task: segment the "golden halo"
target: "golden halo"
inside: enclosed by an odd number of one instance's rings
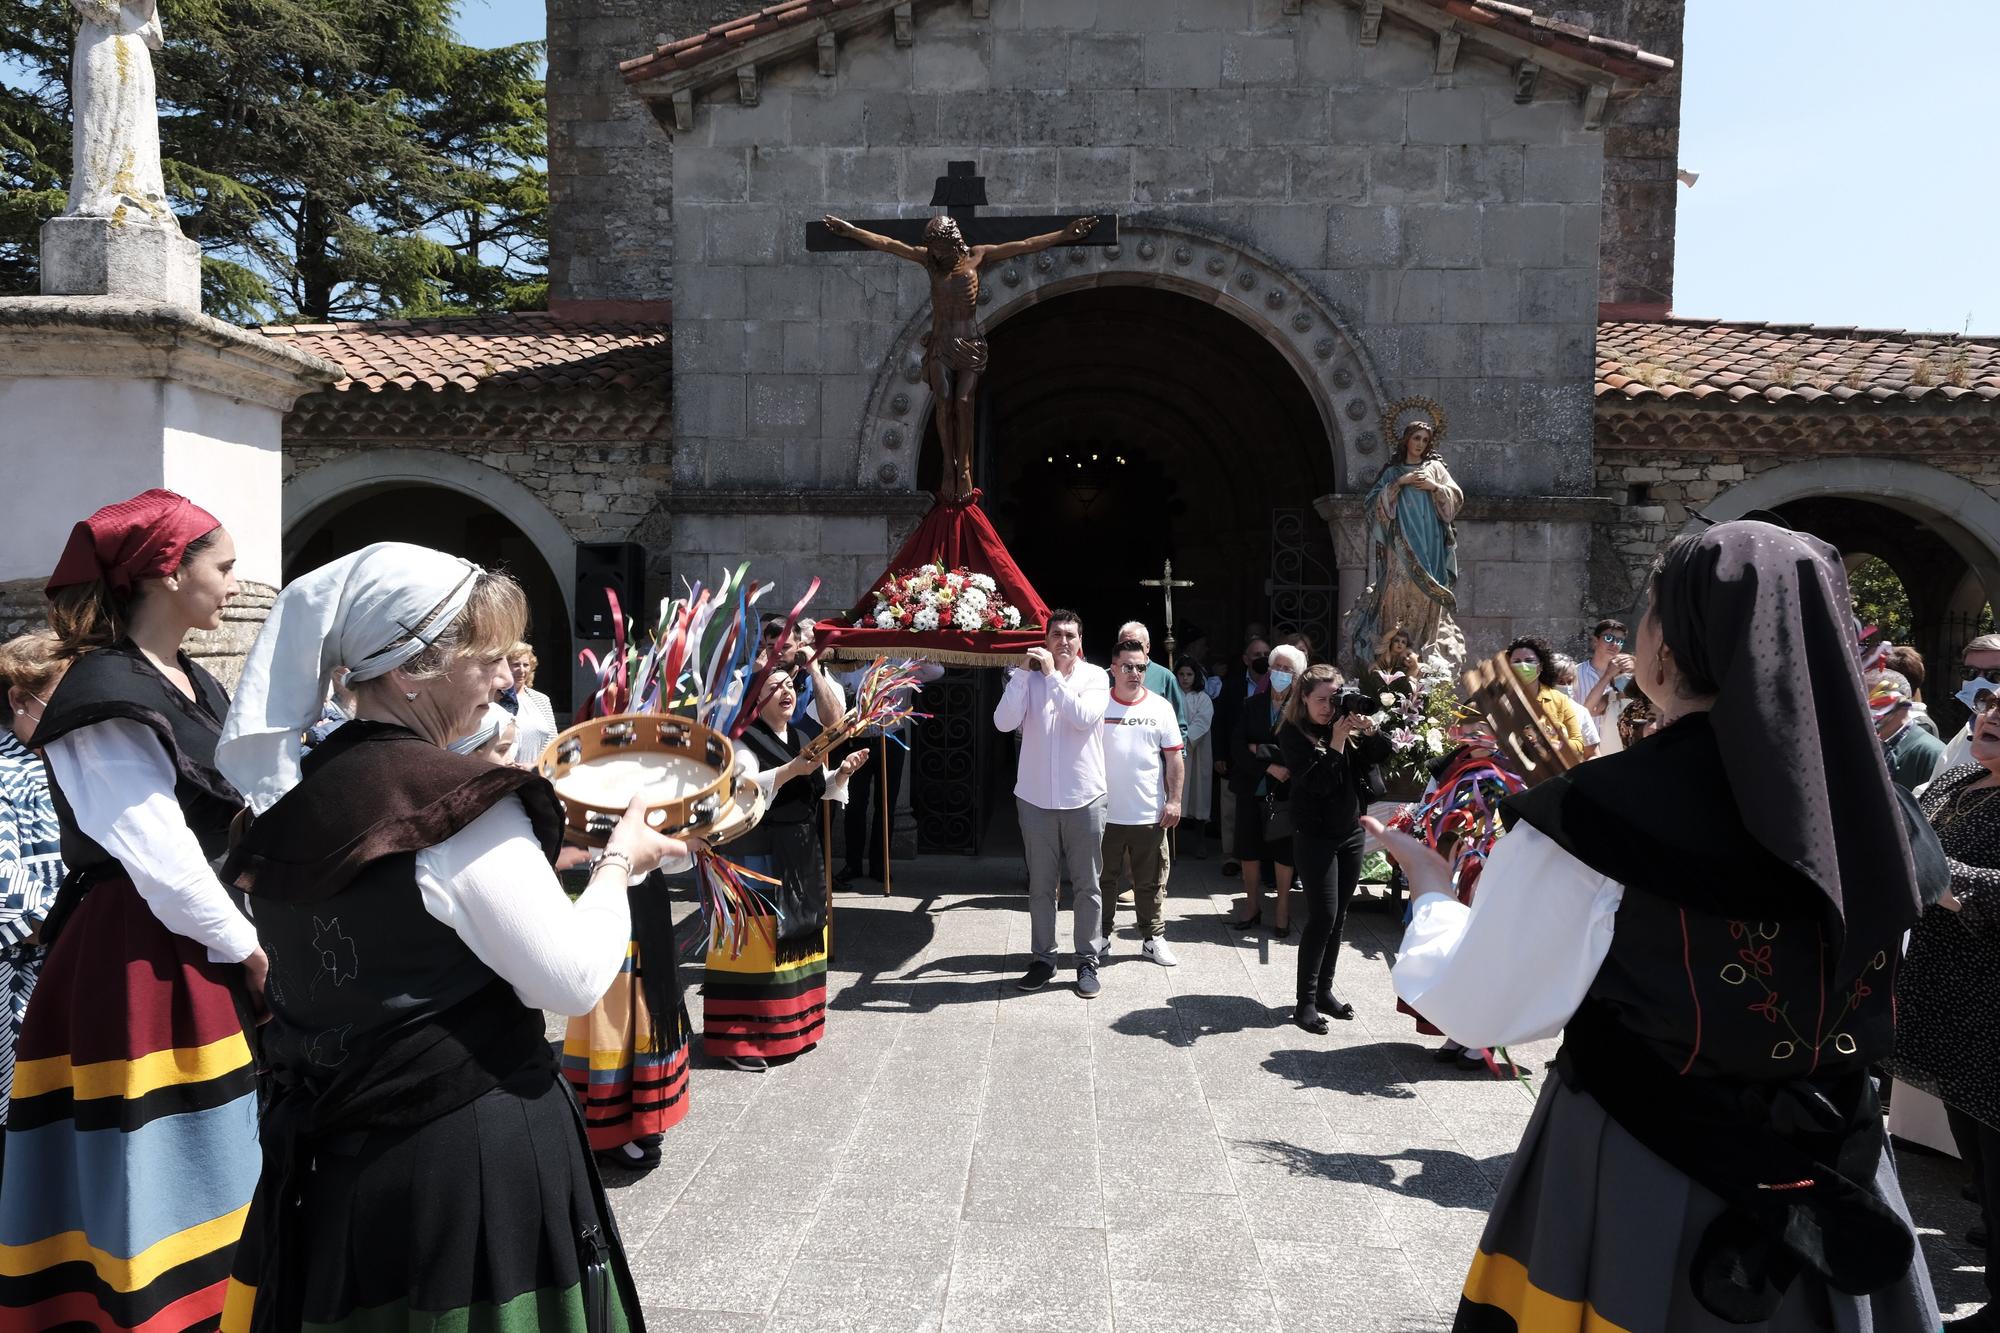
[[[1420,395],[1411,395],[1395,402],[1385,409],[1380,421],[1385,447],[1400,448],[1405,416],[1421,415],[1432,427],[1432,448],[1440,446],[1448,433],[1448,415],[1443,407],[1433,399]]]

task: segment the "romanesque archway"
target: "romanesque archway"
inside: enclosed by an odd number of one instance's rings
[[[286,578],[373,542],[392,540],[430,545],[512,573],[527,594],[532,620],[529,637],[542,663],[536,686],[549,694],[559,713],[568,709],[578,685],[573,638],[574,541],[531,493],[503,475],[460,458],[418,450],[361,452],[294,477],[284,489],[284,551]]]

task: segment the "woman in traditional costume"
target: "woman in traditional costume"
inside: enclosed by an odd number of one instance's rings
[[[1418,899],[1393,975],[1398,995],[1462,1043],[1498,1047],[1563,1033],[1564,1044],[1487,1222],[1455,1319],[1457,1330],[1823,1330],[1935,1333],[1940,1318],[1896,1175],[1869,1067],[1889,1057],[1894,1041],[1893,985],[1900,940],[1923,904],[1909,835],[1866,709],[1852,639],[1847,584],[1838,553],[1815,539],[1764,523],[1733,521],[1671,543],[1657,567],[1636,651],[1642,685],[1669,721],[1657,735],[1514,796],[1470,909],[1451,898],[1449,867],[1415,839],[1374,829],[1408,869]]]
[[[63,876],[58,821],[44,764],[31,750],[35,728],[67,663],[59,655],[60,641],[49,631],[36,631],[0,644],[0,1163],[4,1163],[6,1102],[11,1095],[15,1045],[46,952],[39,931],[56,899]]]
[[[211,869],[242,802],[213,760],[228,697],[180,648],[190,631],[216,629],[237,587],[233,541],[214,517],[175,493],[154,490],[99,510],[76,528],[48,585],[50,622],[68,666],[38,719],[35,741],[47,760],[67,877],[41,931],[49,950],[18,1040],[0,1223],[0,1325],[32,1329],[70,1323],[117,1329],[210,1327],[222,1309],[229,1262],[258,1176],[256,1084],[243,1015],[263,986],[266,963],[254,930]]]
[[[614,981],[631,934],[627,882],[686,849],[650,830],[636,801],[616,827],[584,893],[572,904],[551,869],[565,821],[551,786],[535,773],[449,750],[511,678],[505,655],[526,622],[519,586],[457,557],[414,546],[384,542],[315,570],[284,589],[248,658],[217,756],[258,814],[224,871],[245,895],[271,961],[264,1046],[274,1091],[262,1125],[263,1173],[234,1265],[224,1330],[444,1328],[611,1330],[642,1328],[642,1316],[611,1213],[587,1151],[582,1118],[545,1041],[543,1011],[585,1013]],[[300,760],[300,734],[343,664],[357,698],[357,716]]]
[[[753,881],[753,886],[772,900],[775,913],[754,917],[744,935],[730,937],[718,920],[709,939],[704,986],[704,1050],[740,1069],[764,1071],[772,1058],[796,1055],[817,1046],[825,1031],[828,905],[822,878],[821,802],[845,803],[848,778],[868,760],[867,750],[853,752],[833,771],[800,751],[821,729],[810,719],[793,722],[798,696],[790,672],[776,671],[767,678],[757,716],[741,737],[761,768],[756,780],[769,801],[762,821],[732,847],[733,859],[768,882]]]
[[[1352,648],[1355,661],[1369,663],[1387,648],[1389,636],[1400,628],[1413,639],[1421,653],[1437,652],[1454,664],[1463,658],[1465,644],[1453,618],[1458,567],[1453,523],[1466,498],[1436,449],[1443,425],[1419,416],[1402,425],[1396,457],[1384,465],[1364,499],[1363,515],[1367,529],[1373,581],[1356,616]]]

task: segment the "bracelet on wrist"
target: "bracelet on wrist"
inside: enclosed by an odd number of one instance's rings
[[[632,863],[629,856],[622,852],[606,852],[592,869],[593,876],[607,866],[615,864],[621,868],[621,875],[629,879],[633,871]]]

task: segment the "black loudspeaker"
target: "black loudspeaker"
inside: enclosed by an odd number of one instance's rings
[[[642,544],[628,543],[579,543],[576,552],[575,607],[577,636],[588,639],[609,639],[614,635],[607,590],[616,594],[624,618],[644,623],[648,611],[642,606],[645,580],[645,552]]]

